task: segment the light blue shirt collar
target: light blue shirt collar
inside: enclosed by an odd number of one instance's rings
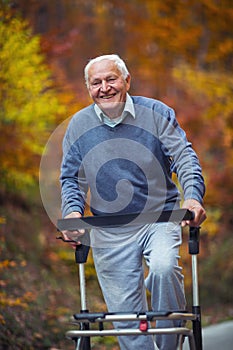
[[[129,94],[127,93],[126,97],[126,101],[124,109],[121,116],[117,118],[112,119],[105,115],[102,110],[101,110],[97,104],[94,105],[94,108],[97,115],[101,122],[105,123],[106,124],[111,127],[113,127],[117,125],[123,121],[127,115],[128,114],[130,114],[135,120],[135,111],[134,107],[133,102]]]

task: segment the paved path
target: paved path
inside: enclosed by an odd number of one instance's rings
[[[203,328],[203,350],[233,350],[233,321],[229,321],[216,325],[214,325]],[[183,350],[188,350],[189,348],[188,343],[186,340],[183,348],[185,349]]]

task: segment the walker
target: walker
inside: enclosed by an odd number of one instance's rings
[[[72,318],[72,324],[78,326],[78,330],[70,330],[65,333],[67,337],[75,342],[75,350],[91,350],[91,338],[98,336],[150,335],[163,334],[178,334],[179,340],[177,349],[182,350],[185,337],[187,337],[190,350],[202,350],[201,309],[199,303],[199,296],[197,262],[197,255],[199,252],[199,227],[189,227],[189,253],[192,259],[192,295],[193,303],[191,312],[185,310],[180,312],[172,312],[168,310],[163,311],[131,312],[120,312],[116,313],[100,312],[89,313],[86,303],[85,276],[84,266],[87,260],[88,254],[90,248],[89,243],[88,234],[84,234],[81,245],[76,245],[75,260],[79,267],[80,294],[81,308],[80,313],[75,313]],[[89,216],[80,218],[62,219],[58,220],[57,225],[59,231],[84,229],[88,230],[94,227],[118,227],[132,222],[136,219],[142,224],[157,222],[169,222],[167,221],[180,222],[183,220],[192,220],[194,213],[185,209],[180,209],[171,211],[125,214],[119,215]],[[192,329],[184,327],[163,328],[149,327],[149,323],[157,320],[175,320],[192,321]],[[104,329],[105,322],[122,321],[130,321],[138,321],[138,329]],[[91,329],[92,324],[98,325],[97,329]],[[56,238],[60,239],[65,240],[61,237]]]

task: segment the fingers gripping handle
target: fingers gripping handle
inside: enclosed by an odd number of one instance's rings
[[[76,244],[75,255],[75,260],[77,264],[79,264],[86,263],[88,256],[88,255],[90,248],[90,237],[88,232],[84,232],[86,233],[82,236],[81,235],[79,239],[81,242],[81,244]],[[56,238],[56,239],[60,239],[64,242],[69,243],[78,243],[74,240],[66,240],[61,236],[57,237]]]

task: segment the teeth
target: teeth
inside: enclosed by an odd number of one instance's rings
[[[101,98],[105,99],[109,99],[113,97],[115,95],[110,95],[108,96],[104,96]]]

